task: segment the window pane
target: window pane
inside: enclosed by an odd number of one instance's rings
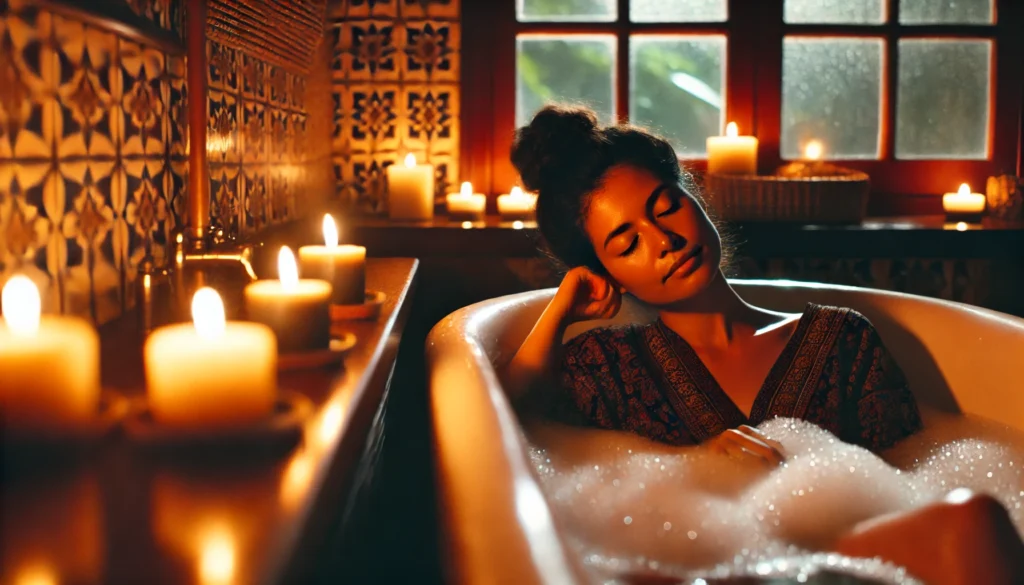
[[[881,24],[887,21],[886,0],[785,0],[784,20],[788,23],[862,24]]]
[[[900,11],[900,22],[906,24],[989,24],[994,22],[993,0],[901,0]]]
[[[706,153],[706,137],[722,134],[724,129],[724,65],[726,61],[726,40],[724,35],[686,36],[658,36],[636,35],[631,38],[630,120],[649,127],[667,137],[682,157],[700,157]]]
[[[727,0],[632,0],[630,7],[630,19],[635,22],[722,22],[727,20]]]
[[[824,144],[824,157],[834,159],[879,158],[883,44],[881,39],[863,39],[816,37],[788,37],[784,39],[781,155],[789,160],[799,158],[804,145],[813,139]]]
[[[985,40],[966,40],[904,39],[899,41],[899,57],[896,142],[896,157],[902,158],[987,159],[989,117],[991,57],[992,42]]]
[[[528,123],[534,114],[548,102],[570,102],[589,106],[595,110],[604,123],[612,123],[614,119],[614,70],[616,43],[614,35],[521,35],[517,38],[516,105],[516,125],[520,126]]]
[[[539,21],[615,21],[618,17],[616,0],[517,0],[517,17],[520,22]]]

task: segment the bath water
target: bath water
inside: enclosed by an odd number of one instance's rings
[[[821,553],[836,537],[862,520],[892,512],[908,510],[939,499],[960,486],[994,495],[1007,507],[1020,533],[1024,531],[1024,477],[1024,436],[993,423],[960,416],[928,414],[923,431],[878,457],[867,450],[844,443],[808,422],[779,418],[760,425],[760,430],[783,445],[787,462],[775,469],[751,460],[739,461],[701,448],[664,446],[629,434],[546,425],[528,427],[531,461],[559,524],[598,582],[623,573],[653,573],[683,577],[793,572],[800,563],[821,565],[840,564],[844,572],[890,583],[914,583],[900,568],[877,561],[847,559]]]

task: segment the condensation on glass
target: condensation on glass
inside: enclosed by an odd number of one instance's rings
[[[784,8],[784,21],[788,23],[801,24],[882,24],[887,21],[887,2],[883,0],[786,0]]]
[[[924,24],[993,24],[995,19],[994,0],[901,0],[899,17],[900,23],[913,25]],[[1014,3],[1022,0],[1009,0]]]
[[[900,159],[984,159],[988,157],[992,51],[992,41],[972,39],[901,39],[898,46],[899,53],[896,137],[895,154]]]
[[[549,102],[572,103],[587,106],[595,110],[603,123],[613,123],[615,115],[615,95],[614,80],[616,41],[615,35],[568,35],[522,34],[517,37],[516,74],[516,126],[528,124],[535,112]]]
[[[633,35],[630,39],[630,120],[650,128],[666,137],[682,157],[690,158],[703,157],[706,153],[706,137],[722,134],[724,130],[726,39],[725,35]]]
[[[617,5],[617,0],[516,0],[517,18],[520,22],[552,21],[557,22],[609,22],[617,20],[618,16]],[[476,1],[494,1],[492,0],[472,0]]]
[[[630,0],[630,19],[634,22],[723,22],[728,19],[727,0]]]
[[[883,86],[882,67],[885,45],[880,38],[802,37],[791,36],[784,38],[781,145],[782,158],[798,159],[808,141],[817,140],[823,144],[825,159],[878,159],[880,154],[881,100]]]

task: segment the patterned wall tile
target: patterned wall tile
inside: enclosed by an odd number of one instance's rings
[[[335,171],[336,197],[359,213],[386,214],[386,184],[380,172],[384,164],[413,151],[421,160],[433,163],[438,175],[437,190],[442,199],[450,184],[458,182],[459,114],[459,50],[461,43],[458,2],[453,0],[396,0],[392,1],[350,0],[329,11],[337,19],[331,27],[334,113],[332,140],[332,158]]]

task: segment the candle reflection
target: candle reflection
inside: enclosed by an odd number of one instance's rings
[[[315,453],[307,450],[303,450],[295,454],[284,471],[278,499],[282,505],[289,510],[294,511],[302,501],[309,489],[313,475],[315,458]]]
[[[200,536],[199,565],[199,581],[204,585],[230,585],[234,581],[236,561],[236,544],[234,536],[226,523],[217,523],[212,525]]]
[[[341,431],[344,420],[345,409],[340,401],[334,401],[324,408],[319,427],[317,431],[317,437],[320,448],[332,444],[339,435]]]
[[[55,569],[47,562],[42,562],[29,565],[18,572],[15,582],[16,585],[58,585],[59,581]]]

